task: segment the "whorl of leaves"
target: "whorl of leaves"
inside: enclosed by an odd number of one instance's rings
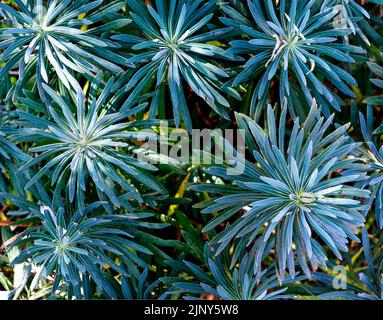
[[[214,198],[214,202],[201,212],[208,214],[219,212],[205,227],[204,231],[209,231],[238,214],[239,218],[212,239],[212,243],[219,244],[218,255],[234,238],[239,238],[241,243],[234,254],[232,266],[240,259],[246,246],[251,246],[255,255],[254,272],[260,273],[262,261],[270,250],[274,250],[278,273],[283,280],[286,268],[294,278],[296,259],[307,276],[311,274],[307,262],[316,270],[319,265],[326,267],[327,255],[322,244],[326,244],[338,259],[342,259],[341,251],[348,252],[348,239],[359,241],[355,234],[356,228],[363,225],[364,219],[362,212],[369,207],[361,204],[360,200],[369,197],[369,192],[352,186],[355,182],[367,178],[356,170],[358,163],[356,157],[349,157],[350,153],[361,144],[349,142],[345,134],[350,125],[342,126],[330,133],[333,116],[326,120],[321,116],[318,108],[314,104],[309,115],[301,127],[298,118],[291,129],[291,133],[287,137],[286,116],[287,110],[284,106],[278,123],[272,107],[268,106],[266,126],[265,130],[247,116],[240,114],[236,117],[240,127],[246,130],[247,144],[258,166],[245,159],[241,160],[245,167],[240,175],[228,175],[225,167],[209,167],[206,172],[233,182],[235,186],[197,185],[193,189],[223,196]]]
[[[53,189],[55,201],[65,192],[72,203],[76,197],[78,204],[83,208],[86,201],[86,193],[89,188],[90,181],[94,182],[99,200],[109,200],[115,205],[120,206],[128,199],[132,197],[140,202],[144,201],[133,182],[159,193],[163,189],[150,175],[150,171],[156,171],[155,167],[149,163],[137,160],[137,154],[141,154],[141,149],[134,142],[140,135],[137,129],[150,127],[150,122],[130,121],[129,118],[144,109],[147,104],[141,104],[137,106],[125,104],[121,106],[119,102],[119,97],[113,94],[114,79],[112,78],[103,86],[99,76],[91,86],[86,99],[74,100],[72,94],[63,88],[62,94],[58,94],[48,86],[43,85],[51,100],[48,106],[46,116],[39,116],[32,112],[18,111],[20,119],[14,123],[20,127],[12,131],[11,138],[14,142],[26,141],[33,144],[29,151],[30,155],[37,154],[18,169],[23,172],[35,167],[38,169],[25,186],[26,190],[47,175]],[[36,103],[30,99],[23,99],[24,103],[33,110]],[[45,114],[45,107],[41,105],[40,113]],[[118,194],[118,189],[124,190],[124,194]],[[150,135],[155,136],[154,132]]]
[[[2,22],[8,27],[0,28],[0,48],[2,52],[0,60],[4,64],[0,71],[0,79],[2,83],[10,71],[18,70],[18,78],[14,88],[10,93],[14,101],[18,99],[27,82],[33,79],[36,83],[42,98],[46,97],[42,86],[51,82],[53,77],[57,77],[68,89],[72,88],[80,95],[82,90],[77,78],[78,74],[84,75],[90,79],[102,70],[118,73],[123,71],[121,66],[127,63],[125,58],[113,52],[120,45],[100,35],[125,25],[131,21],[123,17],[117,12],[124,6],[124,2],[114,2],[109,5],[102,6],[103,0],[99,0],[91,2],[87,0],[75,0],[49,1],[37,0],[29,1],[15,0],[18,9],[0,2],[0,15]],[[97,24],[106,18],[113,20],[98,28]]]
[[[116,35],[111,38],[127,44],[133,55],[127,62],[137,65],[137,70],[126,85],[126,90],[136,87],[136,91],[143,90],[153,83],[155,93],[150,108],[150,116],[154,118],[159,112],[158,107],[163,104],[167,87],[172,104],[175,122],[178,127],[182,118],[188,130],[192,128],[191,120],[185,96],[184,83],[188,84],[195,93],[204,99],[211,108],[224,118],[229,119],[228,111],[230,106],[224,94],[230,94],[240,99],[237,93],[221,81],[229,78],[229,74],[215,62],[219,60],[234,60],[239,59],[231,55],[226,55],[224,49],[216,45],[209,43],[226,34],[232,28],[226,28],[209,30],[207,26],[209,21],[213,18],[216,0],[203,1],[171,0],[172,1],[159,0],[145,6],[143,2],[128,0],[127,2],[133,22],[132,26],[138,35],[124,34]]]
[[[365,49],[344,43],[340,40],[351,33],[349,28],[339,28],[334,25],[334,20],[341,12],[340,7],[333,5],[329,5],[329,1],[320,2],[313,0],[298,1],[294,0],[289,2],[281,0],[277,7],[272,0],[263,1],[255,0],[248,0],[245,15],[226,5],[222,5],[223,10],[228,17],[222,20],[225,25],[237,27],[246,36],[246,40],[239,39],[230,42],[231,47],[226,53],[238,55],[251,55],[250,59],[243,65],[243,69],[234,80],[233,85],[256,80],[252,97],[251,109],[252,113],[256,111],[257,101],[261,100],[260,105],[264,104],[270,91],[270,86],[273,79],[278,79],[279,85],[279,94],[281,98],[288,97],[290,102],[297,95],[304,95],[308,104],[315,98],[322,107],[326,116],[330,116],[330,108],[340,111],[342,102],[337,93],[321,80],[326,79],[329,83],[347,96],[356,97],[349,85],[357,86],[357,82],[352,75],[339,66],[339,62],[351,63],[355,62],[353,54],[365,54]],[[293,107],[295,102],[291,102],[293,115],[304,117],[306,112]]]
[[[52,288],[53,293],[63,285],[69,286],[68,290],[78,298],[87,297],[91,279],[108,298],[118,298],[118,293],[114,290],[113,278],[106,275],[105,265],[109,266],[111,270],[120,274],[124,277],[128,277],[129,273],[138,276],[139,272],[138,267],[146,267],[145,261],[140,258],[138,254],[153,254],[150,250],[134,241],[134,234],[138,228],[161,228],[167,225],[148,223],[140,220],[153,216],[147,213],[112,215],[97,213],[97,209],[103,203],[95,203],[83,210],[77,210],[71,215],[62,207],[54,211],[49,206],[41,206],[39,211],[34,207],[28,208],[32,218],[38,219],[41,223],[24,231],[11,245],[8,250],[15,246],[30,243],[32,244],[19,254],[17,258],[12,261],[13,265],[29,261],[42,269],[34,279],[35,284],[42,277],[47,277],[54,273],[54,282]],[[121,263],[115,263],[117,257]]]

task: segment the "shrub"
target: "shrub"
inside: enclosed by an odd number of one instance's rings
[[[0,297],[10,299],[202,299],[229,300],[317,299],[382,299],[383,158],[382,135],[383,44],[381,0],[226,0],[7,0],[0,3]],[[340,289],[333,286],[337,270],[343,273]]]

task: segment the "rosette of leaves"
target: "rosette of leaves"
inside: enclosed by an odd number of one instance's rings
[[[116,35],[111,38],[124,42],[132,49],[134,56],[129,59],[129,63],[134,63],[137,67],[136,71],[127,84],[126,90],[134,88],[138,93],[148,87],[154,87],[154,95],[150,109],[150,117],[155,117],[159,113],[164,114],[165,110],[159,110],[159,105],[165,107],[163,101],[168,90],[173,108],[174,119],[177,127],[182,119],[187,129],[191,130],[192,126],[190,113],[185,96],[184,84],[188,85],[198,96],[202,97],[213,110],[224,118],[229,119],[228,110],[230,106],[224,94],[230,94],[240,99],[239,95],[221,81],[229,76],[222,66],[216,64],[216,60],[236,60],[234,56],[225,54],[225,50],[219,46],[208,42],[215,41],[228,32],[231,28],[215,29],[208,29],[206,26],[213,17],[216,4],[215,0],[204,1],[200,0],[191,1],[183,0],[159,0],[146,5],[142,2],[127,0],[128,5],[133,22],[132,27],[137,35],[126,34]]]
[[[90,85],[85,99],[81,99],[72,91],[68,91],[63,87],[60,93],[43,84],[45,90],[51,99],[46,111],[44,106],[34,102],[29,98],[23,98],[23,104],[19,106],[29,111],[18,110],[19,119],[13,122],[15,129],[9,133],[10,139],[15,142],[23,141],[33,145],[28,149],[28,153],[37,155],[19,168],[20,173],[32,169],[32,174],[25,188],[29,189],[42,179],[52,187],[53,194],[53,202],[57,204],[64,192],[71,203],[75,201],[82,209],[90,197],[105,201],[109,201],[117,206],[129,206],[128,199],[144,202],[139,190],[143,192],[167,193],[150,173],[157,170],[155,166],[151,164],[149,151],[140,147],[140,139],[157,137],[155,133],[146,131],[145,135],[141,138],[141,129],[150,128],[153,122],[134,120],[134,116],[146,107],[146,103],[136,106],[134,101],[130,101],[131,104],[120,104],[119,96],[114,94],[114,81],[112,77],[104,86],[100,76]]]
[[[207,244],[205,247],[205,256],[208,272],[206,272],[196,264],[186,261],[184,261],[188,273],[194,277],[192,281],[179,282],[175,281],[169,289],[168,294],[179,294],[186,299],[199,299],[202,297],[212,296],[216,299],[231,300],[271,300],[292,298],[291,296],[282,294],[289,288],[282,287],[280,282],[271,270],[265,271],[260,278],[254,275],[253,269],[254,263],[254,255],[248,254],[244,255],[239,265],[234,268],[229,268],[230,264],[230,259],[229,250],[225,250],[223,254],[219,255],[215,255]],[[285,279],[284,285],[301,280],[306,277],[300,277],[294,280],[290,277]]]
[[[293,278],[295,274],[295,261],[310,278],[309,262],[314,270],[321,264],[325,268],[328,255],[325,244],[338,259],[342,259],[341,251],[348,252],[348,239],[359,241],[355,234],[364,221],[362,213],[368,207],[361,204],[360,199],[369,198],[369,191],[353,187],[354,183],[366,178],[358,168],[358,160],[350,153],[361,144],[350,142],[345,134],[350,125],[339,126],[330,133],[333,115],[327,120],[320,116],[320,111],[314,104],[306,120],[302,126],[297,118],[291,130],[286,124],[287,106],[283,109],[278,123],[273,110],[269,105],[267,112],[267,119],[264,130],[249,117],[241,114],[236,115],[239,127],[245,131],[248,151],[253,155],[255,163],[246,160],[238,153],[237,166],[214,166],[207,169],[207,173],[233,183],[232,185],[206,184],[195,185],[194,190],[218,195],[212,198],[213,203],[201,203],[199,207],[208,206],[201,213],[208,214],[218,213],[204,228],[205,233],[228,221],[233,222],[210,241],[214,244],[220,244],[216,254],[221,253],[233,239],[237,238],[240,242],[236,247],[233,256],[232,267],[240,259],[247,247],[251,247],[255,255],[254,272],[260,274],[262,261],[271,254],[275,260],[277,274],[283,281],[286,268]],[[222,146],[228,150],[234,149],[226,140],[221,140]]]
[[[16,240],[9,245],[7,251],[16,246],[21,247],[27,247],[12,261],[13,265],[25,262],[41,268],[32,281],[37,285],[40,279],[49,277],[54,274],[51,291],[53,295],[57,291],[65,290],[69,296],[73,295],[77,298],[91,298],[94,294],[91,283],[96,283],[98,289],[108,298],[116,298],[122,295],[122,290],[112,275],[119,274],[123,277],[142,277],[138,267],[146,268],[146,262],[139,256],[153,254],[150,250],[135,241],[134,235],[138,229],[159,229],[167,226],[164,224],[150,223],[145,220],[153,215],[149,213],[103,214],[100,209],[103,203],[99,202],[91,205],[84,210],[68,211],[61,207],[55,210],[47,206],[38,207],[32,204],[28,209],[30,213],[29,219],[33,219],[36,223],[17,236]],[[18,203],[28,206],[24,201],[5,194],[1,195],[6,198],[10,197]]]
[[[102,6],[103,0],[92,1],[86,0],[39,0],[29,1],[15,0],[13,6],[0,3],[0,15],[2,23],[7,26],[0,28],[0,61],[2,65],[0,72],[0,82],[4,81],[10,71],[17,71],[18,77],[12,97],[15,102],[21,94],[21,89],[25,88],[28,81],[32,79],[37,84],[41,97],[45,98],[42,83],[49,84],[56,75],[60,82],[68,88],[73,87],[80,95],[81,87],[78,81],[78,75],[83,75],[92,78],[101,71],[106,70],[115,73],[123,72],[121,65],[127,64],[126,58],[113,52],[120,46],[102,35],[107,32],[125,25],[131,21],[117,13],[124,5],[124,1],[114,1]]]
[[[383,227],[383,144],[382,142],[383,124],[376,128],[374,128],[374,115],[372,106],[367,106],[366,119],[362,112],[359,115],[361,131],[364,139],[365,139],[368,149],[362,153],[370,168],[369,175],[369,179],[363,185],[368,185],[372,192],[369,203],[371,206],[375,199],[375,213],[377,225],[382,229]]]
[[[226,25],[236,27],[245,35],[245,39],[238,39],[230,42],[231,47],[226,53],[237,55],[251,55],[233,82],[233,87],[242,83],[253,83],[253,92],[251,102],[251,114],[257,111],[258,107],[266,104],[273,83],[277,83],[281,101],[287,96],[292,117],[299,116],[303,121],[311,104],[314,97],[322,107],[324,113],[328,118],[331,113],[331,108],[340,111],[342,102],[338,94],[340,92],[350,97],[356,97],[349,86],[357,86],[357,81],[339,64],[346,63],[355,63],[354,54],[365,54],[365,49],[344,43],[340,40],[351,33],[349,28],[337,28],[332,21],[339,15],[339,7],[327,5],[320,1],[306,0],[279,1],[277,5],[271,0],[264,1],[254,0],[248,0],[246,15],[226,5],[221,6],[226,16],[220,20]]]

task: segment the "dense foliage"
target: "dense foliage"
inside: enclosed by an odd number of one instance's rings
[[[383,299],[383,235],[383,117],[383,0],[5,0],[0,5],[0,299],[212,299],[235,300],[311,299]],[[212,143],[195,144],[195,129],[205,129]],[[235,138],[222,134],[230,131],[238,134]]]

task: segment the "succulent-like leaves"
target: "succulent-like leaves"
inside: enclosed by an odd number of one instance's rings
[[[158,279],[152,283],[148,284],[149,271],[146,267],[141,275],[137,278],[132,276],[127,277],[123,275],[121,282],[122,291],[124,299],[131,300],[147,300],[151,299],[151,296],[153,292],[160,283],[160,279]],[[166,298],[166,293],[159,297],[160,300]]]
[[[40,211],[30,207],[31,216],[38,219],[42,224],[26,229],[9,248],[27,243],[31,243],[12,263],[17,264],[31,260],[32,263],[42,268],[39,277],[47,277],[54,272],[55,276],[52,293],[56,291],[62,282],[72,290],[77,298],[81,298],[84,294],[80,288],[89,288],[89,276],[109,298],[117,298],[117,293],[105,273],[105,266],[108,265],[113,270],[127,277],[129,274],[139,276],[138,266],[145,267],[146,263],[140,258],[138,254],[152,254],[150,250],[132,240],[134,232],[141,227],[165,227],[140,221],[153,215],[146,213],[115,215],[98,214],[96,209],[103,203],[96,203],[83,210],[77,210],[72,216],[61,207],[55,213],[49,206],[41,206]],[[121,263],[116,263],[112,256],[117,257]]]
[[[286,96],[290,103],[293,116],[299,115],[304,121],[305,111],[294,107],[294,97],[304,95],[309,106],[314,97],[322,107],[325,115],[330,117],[330,107],[339,111],[342,102],[339,96],[328,84],[330,84],[349,97],[356,97],[349,85],[357,86],[356,80],[345,70],[339,66],[339,62],[350,63],[356,62],[352,54],[365,54],[365,49],[340,42],[341,37],[349,35],[351,29],[345,28],[337,28],[333,21],[339,14],[340,8],[336,6],[330,6],[328,0],[326,6],[321,2],[311,0],[297,1],[281,1],[276,6],[272,0],[263,1],[255,0],[247,0],[248,18],[230,7],[223,5],[223,9],[228,17],[221,20],[227,25],[239,28],[246,36],[248,40],[235,40],[230,43],[231,47],[226,53],[238,55],[251,55],[250,59],[244,64],[242,72],[235,78],[233,85],[251,81],[256,77],[260,79],[256,83],[252,98],[251,109],[252,113],[256,111],[257,101],[261,99],[261,106],[268,97],[273,79],[278,79],[279,85],[279,96],[282,101]],[[324,84],[323,78],[329,82]]]
[[[372,106],[368,106],[367,113],[367,120],[362,112],[359,114],[361,129],[364,138],[368,148],[368,152],[365,152],[364,157],[369,165],[370,166],[369,179],[365,183],[372,191],[369,203],[371,205],[375,199],[375,213],[378,226],[383,230],[383,143],[382,139],[383,127],[382,123],[377,129],[372,128],[374,124],[373,117],[373,110]]]
[[[230,262],[229,249],[220,255],[216,255],[211,251],[210,246],[205,246],[205,259],[210,273],[207,273],[195,264],[187,261],[184,262],[188,270],[194,277],[193,282],[174,282],[168,292],[170,294],[180,294],[186,299],[197,299],[202,295],[213,295],[216,299],[231,300],[264,300],[287,299],[292,297],[283,294],[288,288],[282,287],[274,272],[271,269],[262,274],[262,280],[253,274],[254,258],[256,256],[247,254],[243,256],[239,266],[231,269],[229,268]],[[286,285],[292,282],[304,279],[306,277],[300,277],[294,280],[289,276],[284,283]]]
[[[113,52],[120,45],[102,36],[102,34],[125,25],[131,21],[118,14],[118,12],[124,5],[124,1],[115,1],[103,6],[103,0],[90,1],[86,0],[52,0],[47,1],[39,0],[28,1],[16,0],[17,9],[0,2],[0,18],[7,28],[0,28],[0,62],[4,64],[0,71],[0,79],[2,83],[10,71],[18,71],[18,79],[13,90],[11,91],[13,100],[18,100],[22,90],[30,79],[35,80],[42,98],[46,97],[42,86],[51,82],[54,74],[68,88],[74,88],[76,92],[80,94],[82,90],[77,78],[81,74],[92,78],[101,71],[107,70],[118,74],[123,71],[121,65],[127,64],[126,58]],[[115,20],[100,27],[96,24],[106,18],[114,18]]]
[[[379,264],[375,261],[374,262],[371,246],[367,229],[363,226],[362,233],[363,247],[364,253],[368,266],[369,273],[360,273],[359,276],[360,281],[364,284],[367,289],[367,292],[359,293],[358,296],[364,299],[371,300],[383,300],[383,275],[382,273],[378,275],[375,270]],[[379,265],[378,270],[381,271]]]
[[[182,118],[187,128],[192,129],[190,114],[186,101],[184,86],[185,82],[198,95],[206,101],[212,109],[225,118],[229,118],[228,113],[229,103],[222,93],[227,93],[239,98],[237,93],[223,84],[221,80],[229,77],[228,73],[220,66],[216,64],[217,59],[232,60],[237,59],[232,55],[225,55],[225,50],[218,46],[210,43],[228,32],[231,28],[209,30],[205,27],[213,17],[216,0],[203,1],[199,0],[192,1],[182,0],[159,0],[145,6],[143,2],[138,2],[134,0],[127,0],[137,36],[126,34],[117,35],[112,38],[126,43],[135,55],[128,61],[137,65],[137,70],[126,86],[126,90],[136,87],[137,93],[147,87],[154,82],[155,92],[150,109],[150,117],[156,117],[159,111],[158,107],[165,96],[167,86],[172,104],[175,122],[178,127]]]
[[[44,88],[52,100],[48,107],[48,118],[36,115],[30,112],[19,111],[21,129],[14,130],[10,137],[15,141],[26,141],[35,144],[28,152],[38,154],[18,169],[24,171],[33,168],[39,169],[28,182],[26,189],[32,186],[44,176],[49,176],[50,185],[54,187],[54,203],[58,202],[64,190],[71,203],[77,198],[77,203],[83,208],[86,201],[85,194],[91,181],[96,189],[100,200],[109,200],[115,205],[120,206],[127,202],[130,197],[142,202],[142,197],[134,185],[134,181],[138,182],[139,186],[160,192],[165,192],[149,173],[157,169],[147,161],[136,158],[139,153],[144,159],[146,151],[134,143],[142,135],[138,130],[150,127],[151,122],[130,121],[129,117],[144,109],[146,104],[135,106],[126,104],[120,105],[118,96],[113,96],[114,81],[112,77],[104,87],[100,78],[93,82],[85,100],[79,99],[77,95],[64,89],[61,94],[44,84]],[[155,133],[146,132],[145,136],[154,137]],[[25,103],[33,105],[33,101],[25,99]],[[120,190],[125,190],[124,195],[119,194]]]
[[[303,299],[382,299],[383,158],[381,111],[383,22],[381,15],[383,0],[114,0],[0,0],[0,298],[13,299],[102,298],[133,299],[168,298],[237,300]],[[178,144],[163,126],[162,119],[172,118],[168,123],[189,129],[208,126],[214,138],[214,160],[222,160],[218,154],[225,153],[225,162],[184,165],[176,169],[177,161],[148,147]],[[221,130],[242,128],[243,139],[235,139],[238,149],[220,135]],[[335,282],[348,285],[344,290],[334,290]],[[190,148],[196,153],[193,134]],[[168,221],[173,229],[163,230]],[[207,147],[199,152],[207,156]],[[351,117],[353,128],[346,124]],[[357,236],[361,228],[361,245]]]
[[[374,85],[381,89],[383,89],[383,67],[378,65],[379,64],[372,62],[368,62],[368,66],[374,75],[374,76],[378,76],[378,78],[372,78],[371,81]],[[374,105],[383,106],[383,95],[379,95],[378,96],[370,97],[365,99],[363,103]]]
[[[228,175],[225,167],[214,167],[207,169],[208,173],[233,181],[235,186],[196,185],[193,189],[223,195],[214,199],[214,203],[203,210],[206,214],[220,212],[204,229],[208,231],[238,214],[238,218],[211,241],[219,245],[218,254],[235,238],[239,238],[242,244],[237,246],[232,265],[238,260],[247,246],[251,246],[255,255],[254,272],[260,273],[262,260],[274,250],[278,273],[283,280],[286,268],[294,278],[296,257],[304,273],[309,276],[310,272],[307,262],[309,261],[313,269],[317,269],[319,265],[326,266],[327,255],[322,244],[327,245],[337,258],[342,259],[341,251],[347,251],[347,239],[359,240],[354,234],[357,227],[363,225],[364,219],[362,213],[367,207],[360,204],[360,199],[369,198],[369,192],[352,186],[356,182],[366,177],[358,171],[357,159],[348,155],[360,144],[349,142],[345,134],[349,125],[342,126],[328,134],[334,117],[324,120],[318,108],[314,104],[308,117],[302,126],[296,120],[289,136],[285,133],[290,131],[286,127],[286,105],[282,111],[279,124],[276,120],[274,112],[269,105],[267,114],[266,131],[245,115],[237,114],[237,120],[240,127],[246,130],[247,145],[257,164],[242,160],[245,165],[244,172]]]
[[[17,170],[14,161],[21,163],[30,160],[30,157],[22,152],[19,148],[5,138],[5,133],[3,133],[0,126],[0,192],[4,192],[8,190],[6,180],[4,173],[8,172],[12,179],[12,183],[16,189],[20,187],[18,179],[16,172]]]
[[[362,227],[362,235],[363,251],[368,270],[357,274],[353,272],[347,272],[341,280],[346,282],[346,286],[341,290],[327,292],[319,295],[320,299],[336,299],[359,300],[383,300],[383,276],[381,272],[381,268],[377,260],[381,259],[381,254],[379,248],[375,255],[373,255],[368,233],[366,228]],[[322,273],[324,272],[317,272],[313,274],[314,279],[326,285],[326,288],[331,288],[334,283],[334,279],[333,275]]]
[[[324,1],[322,6],[322,10],[327,7],[328,8],[333,8],[341,10],[339,16],[335,22],[335,26],[339,28],[347,28],[351,29],[353,35],[358,37],[368,45],[371,45],[367,35],[365,34],[363,29],[365,29],[368,24],[368,20],[370,19],[370,13],[354,0],[330,0],[328,1]]]

